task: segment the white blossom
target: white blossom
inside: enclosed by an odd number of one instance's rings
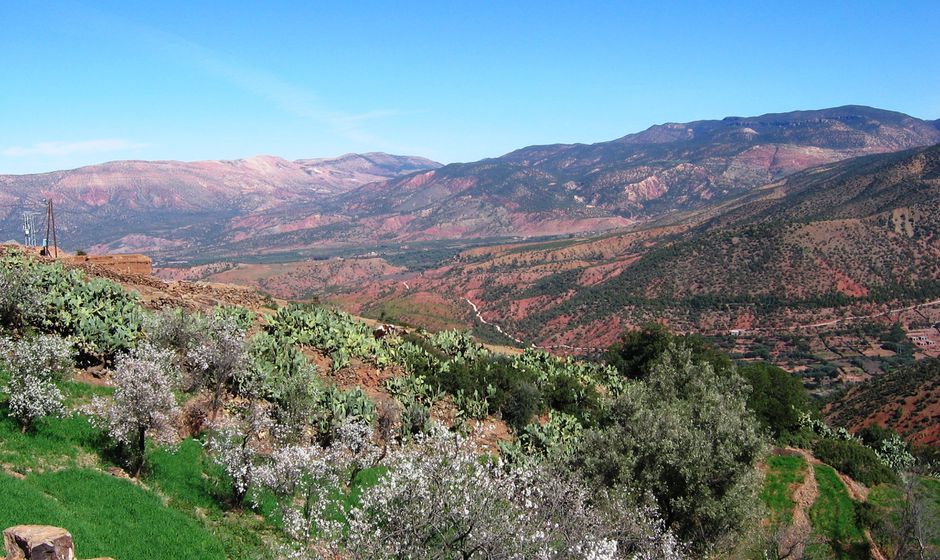
[[[245,334],[234,317],[213,315],[209,317],[204,326],[195,336],[191,346],[186,350],[186,363],[192,373],[196,384],[206,388],[210,393],[213,418],[220,407],[226,391],[231,389],[235,381],[243,376],[249,365],[248,350]]]
[[[313,530],[325,537],[337,538],[343,529],[338,522],[329,518],[327,513],[332,502],[330,492],[339,487],[340,479],[329,451],[317,445],[288,445],[275,451],[268,462],[257,470],[257,481],[280,498],[284,530],[292,538],[305,545],[310,543]]]
[[[30,269],[31,263],[8,251],[0,257],[0,325],[10,328],[18,329],[31,324],[38,320],[41,315],[42,301],[42,293]]]
[[[368,425],[349,420],[337,427],[331,446],[325,447],[315,444],[287,444],[275,450],[267,462],[256,468],[255,475],[259,486],[266,488],[279,497],[285,532],[306,550],[312,545],[315,532],[320,546],[334,551],[343,540],[344,526],[339,517],[343,510],[340,498],[349,488],[359,472],[363,469],[374,464],[382,454],[373,441],[373,431]]]
[[[236,503],[240,503],[254,483],[262,453],[262,444],[265,437],[270,437],[275,424],[267,412],[260,404],[253,403],[238,411],[236,415],[216,424],[207,442],[206,446],[214,461],[221,466],[231,481]]]
[[[44,335],[35,338],[19,340],[15,342],[5,339],[0,339],[0,356],[10,374],[10,380],[2,391],[8,395],[10,414],[19,421],[24,431],[30,427],[37,419],[47,416],[59,416],[65,413],[62,393],[55,383],[67,377],[72,372],[71,346],[67,341],[57,336]]]
[[[100,424],[112,438],[132,448],[137,454],[136,471],[138,475],[143,459],[145,437],[149,436],[160,442],[172,442],[178,437],[173,423],[179,412],[173,390],[178,374],[173,365],[171,351],[158,349],[147,343],[142,343],[130,353],[121,356],[117,359],[112,381],[116,389],[112,398],[95,397],[89,409]]]
[[[630,510],[614,520],[590,504],[591,498],[587,489],[570,478],[534,465],[508,470],[497,460],[483,457],[470,440],[436,427],[430,435],[418,437],[414,443],[394,451],[386,463],[389,470],[377,484],[364,492],[359,503],[346,515],[350,526],[344,548],[350,558],[473,558],[514,559],[622,559],[627,558],[672,560],[682,558],[684,550],[656,516]]]

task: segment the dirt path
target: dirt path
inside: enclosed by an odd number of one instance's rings
[[[524,344],[523,341],[505,332],[499,325],[490,322],[483,318],[482,314],[477,305],[468,298],[464,298],[467,303],[471,306],[478,320],[484,324],[491,326],[501,334],[520,344]]]
[[[940,305],[940,299],[926,302],[867,315],[857,315],[821,322],[805,325],[796,325],[786,330],[796,330],[809,328],[809,329],[835,325],[840,323],[849,322],[866,319],[870,319],[907,311],[917,310],[924,307],[928,307]]]
[[[795,504],[791,525],[786,528],[778,540],[778,555],[781,560],[798,560],[803,558],[805,548],[810,539],[813,529],[808,512],[818,497],[819,492],[813,465],[818,462],[812,455],[804,450],[793,448],[786,448],[782,450],[785,454],[802,456],[807,463],[807,470],[802,484],[794,493],[793,497]]]
[[[519,344],[524,345],[522,340],[503,330],[501,326],[495,323],[488,321],[482,316],[482,312],[476,304],[468,298],[463,298],[470,306],[475,314],[476,318],[482,323],[492,327],[503,335],[511,339]],[[593,352],[606,350],[606,348],[584,347],[573,346],[565,344],[545,345],[540,345],[532,344],[531,347],[534,348],[547,350],[558,349],[581,352]]]
[[[870,552],[871,560],[887,560],[887,558],[881,551],[873,539],[871,533],[869,529],[865,529],[864,532],[865,537],[870,547]]]
[[[850,477],[836,470],[836,473],[840,480],[846,488],[848,494],[851,499],[858,502],[866,502],[868,497],[869,489],[862,484],[856,481]]]

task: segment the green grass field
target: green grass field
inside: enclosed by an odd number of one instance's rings
[[[42,419],[36,422],[30,433],[22,434],[18,423],[7,415],[7,409],[3,406],[0,410],[0,463],[10,470],[22,473],[35,469],[69,466],[89,466],[97,461],[96,450],[104,443],[101,432],[91,425],[87,418],[82,416]]]
[[[795,487],[802,483],[806,475],[807,465],[806,461],[800,456],[793,456],[771,455],[767,461],[767,471],[761,494],[761,499],[771,512],[771,525],[787,524],[791,522],[794,505],[793,494]]]
[[[73,533],[80,556],[111,556],[122,560],[145,559],[260,558],[267,548],[264,538],[275,533],[272,524],[251,510],[225,509],[227,488],[217,467],[206,459],[201,443],[187,439],[174,448],[150,449],[142,484],[144,488],[102,472],[113,461],[97,452],[109,448],[102,434],[83,416],[42,420],[31,433],[22,434],[14,421],[0,410],[0,462],[7,474],[0,471],[0,527],[29,523],[60,525]],[[26,478],[14,478],[13,472]]]
[[[144,482],[152,487],[153,491],[163,497],[168,507],[198,520],[208,532],[223,543],[225,558],[252,558],[262,556],[267,548],[265,541],[278,539],[270,519],[272,513],[270,504],[263,504],[259,511],[266,515],[259,515],[250,509],[239,507],[228,507],[230,500],[230,492],[220,468],[208,459],[200,442],[189,438],[173,448],[153,449],[148,454],[148,470]]]
[[[923,478],[922,481],[926,490],[933,501],[936,512],[940,512],[940,479],[934,478]],[[940,549],[940,529],[938,529],[934,539],[932,541],[933,545],[939,549]]]
[[[22,434],[17,423],[0,408],[0,528],[21,524],[46,524],[64,527],[72,533],[80,557],[109,556],[122,560],[165,560],[231,558],[243,559],[266,558],[272,543],[282,540],[274,499],[262,499],[257,510],[231,504],[230,490],[221,469],[208,458],[200,441],[189,438],[172,447],[149,449],[141,485],[101,471],[115,463],[106,451],[109,445],[101,432],[83,415],[40,420],[29,433]],[[338,497],[346,508],[357,502],[362,489],[376,483],[383,470],[367,469],[359,473],[350,494]],[[67,389],[70,401],[87,399],[103,390],[96,388],[71,387]]]
[[[22,480],[0,473],[0,524],[4,527],[20,524],[44,524],[65,527],[72,533],[80,557],[110,556],[124,560],[142,560],[154,558],[206,560],[226,558],[222,543],[194,519],[176,510],[165,507],[160,498],[128,481],[99,472],[85,469],[68,468],[60,471],[31,474]]]
[[[104,434],[83,415],[75,413],[63,418],[48,418],[38,421],[28,433],[23,434],[4,406],[0,407],[0,528],[21,524],[49,524],[63,527],[72,532],[79,557],[111,556],[120,560],[167,559],[264,558],[269,547],[265,541],[277,539],[276,530],[266,518],[248,509],[227,507],[227,487],[219,469],[206,458],[201,442],[186,440],[171,448],[153,448],[148,451],[147,467],[140,485],[102,472],[105,468],[114,465],[117,455]],[[68,410],[76,411],[93,397],[112,393],[113,389],[69,381],[61,384]]]
[[[834,469],[827,465],[814,465],[814,470],[819,490],[819,496],[809,512],[815,535],[820,542],[815,543],[809,547],[807,556],[814,559],[833,558],[841,560],[861,560],[869,558],[868,546],[863,533],[856,520],[856,507]]]

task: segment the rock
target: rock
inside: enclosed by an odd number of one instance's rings
[[[130,479],[131,477],[122,469],[119,467],[114,466],[106,468],[106,471],[113,476],[119,478]]]
[[[75,560],[75,554],[73,540],[70,534],[64,529],[50,526],[32,525],[22,525],[9,528],[3,531],[7,560]]]

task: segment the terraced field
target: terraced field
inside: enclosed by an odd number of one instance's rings
[[[898,522],[905,505],[904,493],[898,485],[880,484],[869,489],[828,465],[822,463],[808,452],[800,449],[787,448],[778,450],[766,460],[764,483],[761,498],[767,508],[766,525],[775,535],[778,558],[798,559],[803,558],[825,560],[877,560],[893,557],[891,538],[879,520],[887,520],[888,524]],[[936,500],[940,500],[940,482],[924,477],[922,487]],[[868,524],[876,525],[881,530],[873,530]]]

